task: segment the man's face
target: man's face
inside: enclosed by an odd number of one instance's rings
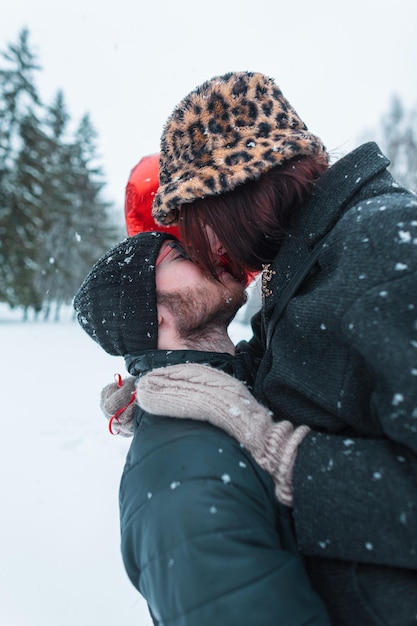
[[[156,287],[158,302],[169,303],[170,307],[176,318],[179,332],[185,336],[191,332],[199,330],[204,331],[208,326],[221,325],[228,325],[238,310],[246,300],[246,293],[244,287],[219,265],[219,277],[221,281],[215,280],[211,274],[203,270],[189,259],[177,242],[168,241],[163,243],[156,262]]]

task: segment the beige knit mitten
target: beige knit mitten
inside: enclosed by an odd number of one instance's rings
[[[136,384],[137,400],[140,406],[151,413],[207,421],[224,430],[246,447],[260,466],[273,477],[277,497],[285,505],[292,506],[292,475],[298,447],[309,430],[307,426],[294,427],[289,421],[273,422],[271,413],[258,402],[242,382],[223,372],[206,365],[190,363],[155,369],[139,379]]]
[[[119,434],[125,437],[133,436],[133,427],[135,408],[136,407],[135,400],[136,396],[135,387],[135,377],[127,377],[123,379],[117,374],[118,382],[111,383],[104,387],[101,392],[100,401],[100,407],[105,416],[109,421],[109,431],[113,434]]]

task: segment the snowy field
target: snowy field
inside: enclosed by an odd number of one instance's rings
[[[124,570],[119,547],[118,489],[129,440],[108,434],[106,421],[99,410],[99,393],[104,384],[112,381],[115,372],[125,373],[123,360],[108,355],[87,336],[76,322],[44,323],[22,323],[0,307],[0,355],[2,435],[0,441],[0,466],[2,479],[0,525],[0,625],[8,626],[152,626],[145,602],[131,584]],[[234,341],[251,336],[248,325],[233,322],[230,334]]]

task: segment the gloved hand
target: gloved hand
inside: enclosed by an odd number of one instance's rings
[[[247,448],[259,465],[271,475],[274,481],[277,498],[285,505],[292,506],[292,475],[298,447],[309,430],[307,426],[294,427],[289,421],[273,422],[271,413],[258,402],[242,382],[223,372],[205,365],[189,363],[155,369],[139,379],[136,384],[137,400],[140,406],[151,413],[207,421],[224,430]]]
[[[100,399],[100,407],[105,416],[109,421],[109,430],[111,434],[119,434],[125,437],[133,436],[133,424],[134,420],[136,392],[135,387],[135,377],[128,377],[123,379],[118,375],[116,375],[117,381],[109,384],[102,389]]]

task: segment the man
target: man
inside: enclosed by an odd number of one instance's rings
[[[120,486],[121,548],[126,570],[131,581],[146,600],[155,624],[171,624],[180,626],[211,626],[215,623],[226,626],[317,625],[329,625],[325,609],[311,588],[295,545],[289,515],[275,499],[273,482],[236,440],[209,424],[152,415],[137,406],[129,423],[133,435]],[[190,261],[174,238],[166,233],[140,233],[120,243],[98,260],[75,295],[74,304],[78,319],[84,330],[109,354],[123,356],[130,374],[137,376],[155,368],[192,361],[205,370],[209,364],[250,384],[251,374],[245,354],[237,356],[227,332],[228,325],[245,299],[244,288],[219,266],[218,280]],[[249,396],[242,398],[241,409],[255,409],[270,423],[270,415]],[[104,390],[103,405],[108,410],[115,390],[111,385]],[[236,402],[233,396],[229,410],[234,411]]]

